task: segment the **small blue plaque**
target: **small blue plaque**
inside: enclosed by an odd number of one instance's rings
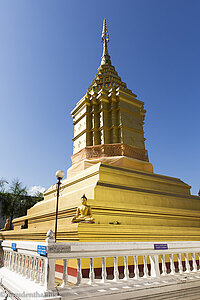
[[[46,256],[47,252],[46,250],[46,246],[38,245],[37,246],[37,253],[41,255]]]
[[[154,250],[168,250],[168,245],[166,244],[154,244]]]
[[[11,245],[11,249],[14,250],[16,250],[16,243],[12,243]]]

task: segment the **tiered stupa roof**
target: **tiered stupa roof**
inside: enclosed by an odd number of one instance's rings
[[[88,92],[92,91],[97,92],[102,88],[109,89],[113,87],[119,87],[129,93],[132,93],[132,91],[128,89],[126,83],[123,82],[111,62],[110,56],[108,52],[108,49],[107,44],[109,41],[109,37],[107,28],[106,19],[104,19],[103,26],[102,36],[103,48],[103,54],[101,60],[101,64],[98,69],[95,77],[88,89]]]

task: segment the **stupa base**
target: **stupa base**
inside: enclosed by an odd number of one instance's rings
[[[58,221],[58,233],[57,237],[58,241],[158,241],[187,240],[191,241],[200,240],[200,197],[190,195],[190,186],[186,184],[179,179],[160,175],[145,171],[122,167],[115,165],[98,162],[68,178],[63,181],[60,195]],[[5,231],[0,233],[2,239],[40,240],[44,240],[47,232],[50,228],[54,231],[55,221],[56,191],[55,185],[45,192],[45,199],[28,210],[27,216],[18,218],[13,221],[14,231]],[[71,221],[76,211],[77,206],[81,203],[80,197],[84,194],[86,194],[90,206],[95,220],[95,224],[85,223],[72,223]],[[28,229],[20,229],[26,220],[28,220]],[[121,162],[132,163],[131,159],[122,158]]]

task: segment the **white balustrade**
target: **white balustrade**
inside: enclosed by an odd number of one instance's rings
[[[113,281],[118,281],[119,279],[118,264],[118,257],[114,257],[114,276]]]
[[[179,253],[177,254],[178,258],[178,265],[179,273],[182,274],[183,274],[183,268],[181,256],[181,253]]]
[[[30,279],[32,280],[36,279],[34,278],[35,272],[35,258],[33,257],[31,257],[31,268],[30,275]]]
[[[42,286],[44,283],[44,279],[45,265],[45,261],[42,259],[40,259],[40,278],[39,276],[40,280],[39,281]]]
[[[185,265],[186,269],[185,273],[190,273],[190,267],[188,253],[185,253]]]
[[[18,273],[20,265],[20,254],[17,253],[16,261],[15,272],[17,272]]]
[[[25,274],[26,266],[26,255],[23,254],[23,258],[22,269],[21,274],[24,275]]]
[[[77,284],[76,282],[77,285],[81,284],[82,277],[81,266],[81,258],[78,258],[77,261]]]
[[[102,278],[101,282],[104,283],[105,283],[107,279],[106,264],[106,257],[102,257]]]
[[[92,284],[93,284],[95,278],[94,267],[94,258],[90,258],[90,269],[89,278],[89,282],[87,283]]]
[[[21,273],[22,267],[22,260],[23,256],[24,255],[20,254],[19,263],[18,273]]]
[[[175,274],[175,270],[174,261],[173,254],[170,254],[170,268],[171,270],[170,275],[174,275]]]
[[[138,279],[139,278],[139,274],[138,261],[138,256],[134,256],[134,279]]]
[[[14,271],[15,271],[16,255],[16,253],[13,253],[12,265],[11,270]]]
[[[44,270],[43,275],[44,285],[47,290],[50,290],[55,289],[55,268],[56,260],[52,258],[51,259],[45,260],[44,263]],[[79,268],[81,274],[81,263],[79,267]]]
[[[124,258],[124,278],[122,279],[127,280],[129,279],[129,275],[128,262],[128,256],[125,255]]]
[[[165,276],[167,275],[167,270],[165,260],[165,255],[161,255],[161,259],[162,269],[162,274],[160,275]]]
[[[39,258],[38,257],[34,258],[36,259],[35,266],[35,282],[38,283],[39,283],[39,273],[40,275],[39,270]]]
[[[106,262],[108,257],[113,259],[113,281],[118,282],[123,278],[123,280],[134,280],[146,278],[174,275],[195,272],[199,272],[200,246],[200,242],[167,242],[168,247],[162,250],[154,250],[154,243],[150,242],[139,242],[135,243],[131,242],[123,243],[80,243],[76,242],[64,243],[55,243],[53,240],[49,241],[48,240],[44,243],[16,241],[16,249],[11,248],[12,241],[3,241],[2,245],[4,253],[4,267],[19,274],[27,280],[35,281],[33,283],[43,285],[47,291],[53,291],[55,288],[55,270],[56,260],[63,260],[63,278],[61,288],[69,288],[68,282],[69,278],[68,273],[68,263],[70,259],[77,259],[77,272],[76,285],[81,285],[82,281],[82,260],[87,258],[88,262],[89,274],[88,283],[92,285],[100,280],[95,278],[95,271],[94,266],[96,258],[101,258],[102,262],[101,271],[102,280],[99,282],[104,283],[112,279],[107,279]],[[134,269],[134,277],[130,278],[128,262],[133,261]],[[46,246],[46,255],[37,252],[37,245]],[[119,274],[119,260],[121,263],[121,256],[123,259],[122,267],[124,265],[123,274]],[[140,275],[139,268],[143,264],[143,275]],[[183,264],[182,260],[183,256],[185,261],[185,267],[183,270]],[[178,268],[175,268],[175,264],[178,264]],[[148,263],[150,259],[150,270]],[[193,267],[189,266],[191,262]],[[166,266],[169,266],[170,272]],[[169,256],[169,264],[167,259]]]
[[[151,277],[158,277],[160,276],[159,263],[158,259],[158,255],[150,255],[149,258],[150,258],[151,268]]]
[[[10,250],[9,254],[9,258],[8,269],[11,270],[12,260],[12,256],[13,254]]]
[[[197,272],[197,266],[195,257],[195,253],[192,253],[192,258],[193,268],[192,272]]]
[[[64,259],[63,262],[64,260],[63,271],[63,278],[62,287],[66,287],[68,285],[67,280],[68,282],[68,259]]]
[[[11,252],[7,251],[4,251],[4,266],[8,268],[9,264],[9,253]]]
[[[143,278],[147,278],[148,276],[148,270],[147,261],[147,257],[145,254],[143,257],[143,274],[144,272]]]
[[[29,278],[30,270],[30,256],[27,256],[26,259],[26,273],[25,276],[26,274],[26,278]]]

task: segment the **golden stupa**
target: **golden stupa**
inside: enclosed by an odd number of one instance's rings
[[[153,167],[148,158],[148,154],[145,148],[145,141],[143,127],[145,115],[144,103],[129,89],[119,76],[111,62],[107,46],[109,38],[105,19],[104,22],[102,35],[103,47],[103,53],[100,66],[95,77],[86,93],[77,104],[72,113],[74,129],[72,165],[67,172],[67,179],[62,181],[59,205],[57,241],[169,241],[200,240],[200,197],[191,195],[190,186],[177,178],[160,175],[153,172]],[[47,232],[50,228],[54,231],[56,204],[56,184],[47,190],[44,195],[44,200],[38,203],[28,210],[26,216],[13,220],[14,230],[1,232],[2,239],[28,240],[44,240]],[[84,220],[84,212],[80,219],[78,214],[76,215],[77,207],[81,206],[81,198],[84,193],[87,198],[87,205],[90,209],[90,217],[93,222]],[[28,229],[20,229],[26,220],[28,220]]]

